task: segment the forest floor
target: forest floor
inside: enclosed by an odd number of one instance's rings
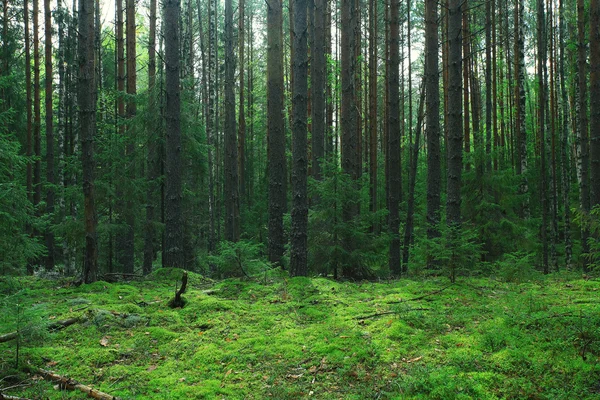
[[[452,285],[442,278],[353,283],[323,279],[268,277],[264,281],[230,280],[214,282],[190,272],[184,308],[171,309],[167,305],[182,274],[180,270],[157,270],[144,280],[121,283],[98,282],[77,287],[64,286],[67,281],[32,278],[0,278],[0,335],[19,329],[19,339],[0,344],[0,394],[33,399],[87,398],[83,392],[61,390],[42,376],[38,369],[46,369],[122,399],[287,399],[306,398],[329,399],[600,399],[600,279],[583,280],[569,273],[553,275],[525,283],[509,283],[487,278],[465,278]],[[74,316],[83,321],[49,334],[48,325]]]

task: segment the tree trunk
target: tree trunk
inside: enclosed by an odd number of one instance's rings
[[[541,175],[540,179],[541,191],[541,207],[542,215],[541,230],[542,252],[542,267],[545,274],[549,273],[547,232],[548,204],[547,187],[548,181],[546,167],[546,141],[545,137],[546,119],[546,95],[545,74],[544,74],[546,59],[545,21],[544,0],[537,0],[537,56],[538,64],[537,68],[538,88],[538,102],[539,134],[541,150],[541,166],[540,171]]]
[[[449,133],[448,144],[447,177],[447,223],[449,227],[458,227],[461,222],[461,196],[462,152],[462,108],[461,94],[462,88],[462,59],[461,50],[462,46],[461,23],[461,0],[450,0],[448,11],[449,60],[448,85],[449,98],[448,111],[448,129]]]
[[[233,11],[232,0],[225,0],[225,99],[224,133],[225,139],[225,148],[224,171],[225,176],[224,183],[225,219],[225,239],[232,242],[238,242],[240,234],[239,196],[238,189],[238,160],[236,131],[234,82],[235,67],[233,37]]]
[[[580,182],[580,200],[581,210],[584,215],[588,214],[590,210],[589,169],[589,143],[588,128],[586,62],[587,56],[585,38],[585,21],[586,17],[584,5],[584,0],[577,0],[577,10],[578,16],[577,20],[578,30],[578,56],[577,63],[578,85],[577,115],[578,121],[578,130],[577,134],[579,143],[578,175]],[[582,253],[581,262],[585,273],[588,268],[587,254],[589,251],[588,239],[589,235],[589,229],[583,224],[581,235]]]
[[[83,281],[88,284],[96,281],[98,272],[97,259],[97,219],[95,206],[94,185],[94,136],[96,129],[96,96],[94,40],[94,0],[79,0],[78,49],[79,70],[78,81],[78,97],[79,115],[82,149],[83,182],[85,235],[85,250],[83,272]]]
[[[239,0],[238,9],[238,42],[239,72],[239,108],[238,117],[239,121],[238,130],[238,166],[239,188],[239,198],[241,203],[246,197],[246,188],[247,184],[246,167],[246,130],[245,101],[244,92],[245,88],[244,77],[246,69],[244,53],[245,47],[244,42],[245,28],[244,24],[245,6],[244,0]]]
[[[486,102],[486,134],[485,157],[485,163],[486,171],[489,172],[492,170],[492,57],[491,53],[492,49],[491,31],[492,27],[491,4],[494,0],[490,0],[485,3],[486,16],[485,31],[485,68]]]
[[[469,44],[470,44],[470,35],[468,19],[469,11],[465,10],[462,16],[462,31],[464,36],[463,47],[463,86],[464,108],[463,119],[464,117],[464,152],[468,155],[471,151],[470,138],[471,134],[470,129],[470,107],[469,84],[469,75],[471,52]],[[465,166],[466,170],[470,170],[471,165],[468,161]]]
[[[516,81],[515,86],[515,103],[516,107],[515,126],[517,139],[515,152],[516,156],[516,171],[517,175],[521,175],[521,181],[519,189],[519,193],[525,197],[522,206],[521,216],[526,219],[529,218],[528,184],[527,177],[527,146],[525,110],[526,109],[525,80],[524,27],[524,5],[520,2],[515,2],[515,72],[514,77]]]
[[[181,150],[180,103],[180,32],[179,28],[180,6],[180,0],[164,0],[165,51],[166,77],[166,165],[165,232],[164,263],[165,267],[184,268],[183,242],[182,197],[182,175]]]
[[[590,89],[590,156],[591,160],[590,171],[590,188],[591,202],[590,207],[592,208],[600,205],[600,2],[597,0],[590,0]]]
[[[440,128],[439,107],[440,102],[439,93],[438,49],[438,23],[437,0],[425,0],[425,49],[426,107],[427,164],[428,168],[427,183],[427,235],[430,240],[439,236],[440,208],[441,176]],[[433,255],[429,254],[428,261],[430,265],[433,261]]]
[[[279,264],[283,256],[285,240],[284,235],[283,217],[286,207],[286,171],[284,117],[283,51],[282,28],[282,7],[281,0],[270,0],[267,4],[267,111],[268,153],[267,162],[269,193],[268,227],[269,231],[268,245],[269,249],[269,259],[272,263]]]
[[[29,9],[28,0],[24,0],[23,6],[24,10],[24,29],[25,51],[25,69],[26,91],[27,136],[26,141],[26,154],[28,158],[27,164],[26,181],[28,198],[33,204],[33,166],[31,161],[33,154],[33,132],[32,121],[33,117],[32,110],[32,92],[31,67],[31,63],[29,15]]]
[[[377,133],[377,121],[378,107],[377,100],[378,96],[377,87],[377,59],[378,55],[377,40],[377,23],[378,17],[377,4],[377,0],[369,0],[369,125],[368,129],[369,135],[369,160],[370,192],[370,212],[375,213],[378,209],[378,198],[377,194],[378,188],[378,180],[377,175],[378,171],[377,154],[377,144],[378,140]],[[374,226],[374,232],[378,229]]]
[[[290,247],[290,275],[295,276],[306,276],[308,272],[307,261],[307,237],[308,215],[307,178],[308,159],[307,148],[307,100],[308,94],[307,71],[308,63],[307,54],[307,0],[294,0],[293,46],[294,50],[294,55],[292,67],[294,78],[292,96],[293,123],[292,130],[293,137],[292,156],[292,201]]]
[[[327,76],[325,46],[326,41],[325,26],[326,19],[325,0],[314,0],[313,25],[313,36],[311,39],[311,68],[312,112],[311,116],[312,124],[312,134],[311,138],[312,150],[312,175],[316,180],[320,180],[322,176],[321,168],[321,164],[325,155],[325,122],[325,104],[326,78]]]
[[[154,226],[156,222],[155,211],[157,197],[155,195],[158,188],[155,182],[158,178],[159,172],[158,166],[157,135],[154,134],[155,128],[149,124],[147,134],[148,138],[147,163],[147,170],[146,215],[144,245],[143,274],[146,275],[152,271],[152,264],[154,260],[155,248],[154,244],[155,238],[155,233]],[[148,104],[149,110],[148,114],[151,119],[152,123],[158,122],[155,117],[158,111],[156,99],[157,99],[155,86],[156,82],[156,32],[157,10],[157,0],[150,0],[149,32],[148,49],[148,89],[149,97]]]
[[[389,269],[392,275],[399,276],[401,272],[400,255],[400,246],[399,229],[400,223],[399,212],[400,190],[401,186],[400,131],[399,84],[399,0],[390,0],[390,27],[389,46],[390,56],[389,61],[388,94],[389,94],[388,101],[389,112],[388,117],[388,158],[389,175],[388,210],[389,208],[388,220],[390,236],[389,259]]]
[[[34,90],[34,98],[33,102],[34,116],[33,131],[34,153],[36,158],[34,162],[33,187],[34,192],[33,197],[33,204],[36,209],[36,214],[39,215],[39,211],[37,208],[41,201],[41,193],[42,189],[41,180],[41,124],[40,72],[39,34],[39,0],[33,0],[33,31],[34,65],[34,78],[33,82]]]

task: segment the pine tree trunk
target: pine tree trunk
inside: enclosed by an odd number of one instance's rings
[[[516,107],[515,126],[517,139],[515,148],[516,160],[516,171],[517,175],[521,175],[521,181],[519,189],[519,193],[525,197],[522,206],[521,216],[527,220],[529,216],[528,183],[527,178],[527,146],[525,110],[526,108],[525,85],[525,66],[524,43],[524,33],[523,29],[524,23],[524,5],[517,1],[515,4],[515,70],[514,77],[516,81],[515,86],[515,103]]]
[[[464,152],[468,155],[471,151],[470,138],[471,134],[470,129],[470,112],[469,79],[470,58],[471,58],[470,49],[469,26],[468,19],[469,11],[465,10],[462,16],[462,30],[464,38],[462,52],[463,50],[463,86],[464,108],[463,119],[464,117]],[[466,170],[470,170],[471,165],[468,161],[465,166]]]
[[[33,154],[33,131],[32,120],[33,116],[32,111],[32,92],[31,67],[31,63],[29,15],[30,14],[28,0],[24,0],[24,29],[25,51],[25,69],[26,91],[27,136],[26,139],[26,154],[28,158],[27,164],[26,181],[28,198],[33,204],[33,166],[31,161]]]
[[[307,46],[307,0],[294,0],[294,29],[292,38],[294,51],[294,55],[292,67],[294,78],[292,96],[293,123],[292,130],[293,139],[292,154],[292,201],[290,247],[290,276],[306,276],[308,272],[307,261],[308,198],[307,193],[307,177],[308,165],[307,142],[307,102],[308,92],[307,71],[308,67]]]
[[[325,144],[326,122],[325,117],[326,106],[325,102],[326,82],[327,73],[326,66],[326,41],[325,28],[326,20],[325,0],[314,0],[313,25],[313,36],[311,39],[311,56],[312,54],[311,67],[312,111],[311,117],[312,123],[312,135],[311,139],[312,155],[312,175],[316,180],[320,180],[322,176],[321,168],[321,164],[325,155]]]
[[[378,171],[377,152],[377,144],[378,140],[377,131],[377,123],[378,105],[377,100],[378,96],[377,85],[377,63],[378,65],[377,31],[378,9],[376,0],[369,0],[369,120],[369,125],[368,129],[369,137],[369,160],[370,192],[370,212],[375,213],[378,209],[378,180],[377,175]],[[375,225],[372,230],[377,231]]]
[[[547,224],[548,214],[548,198],[547,191],[548,181],[546,167],[547,162],[546,157],[546,128],[546,93],[545,76],[544,72],[546,60],[546,52],[544,0],[537,0],[537,56],[538,64],[537,68],[538,88],[538,102],[539,134],[541,149],[541,166],[540,171],[541,175],[540,179],[541,191],[541,207],[542,215],[541,230],[542,252],[542,267],[545,274],[549,273],[547,232],[548,228]]]
[[[458,227],[461,222],[461,192],[462,160],[462,134],[463,130],[462,123],[462,103],[461,99],[462,83],[462,42],[461,27],[462,23],[461,6],[461,0],[450,0],[448,10],[449,16],[448,20],[449,54],[448,90],[449,94],[448,115],[448,129],[449,133],[448,144],[447,177],[447,224],[451,227]]]
[[[388,160],[389,174],[388,223],[390,235],[389,257],[388,261],[390,273],[395,276],[399,276],[401,272],[399,226],[400,228],[399,208],[401,184],[400,133],[399,82],[399,0],[390,0],[389,68],[390,75],[387,80],[388,88],[388,105],[389,109],[388,120]]]
[[[496,0],[490,0],[485,3],[486,14],[485,33],[485,68],[486,102],[486,134],[485,157],[485,167],[487,172],[492,171],[492,90],[492,54],[491,54],[493,43],[492,45],[491,32],[492,26],[491,3]]]
[[[439,106],[440,102],[439,93],[438,54],[438,23],[437,0],[425,0],[425,49],[426,105],[427,166],[428,166],[427,185],[427,235],[430,240],[439,236],[440,209],[441,175],[440,129]],[[433,256],[431,253],[428,262],[431,266]]]
[[[581,210],[584,215],[588,214],[590,210],[589,169],[589,142],[588,129],[586,59],[587,57],[585,38],[585,23],[586,17],[584,5],[584,0],[578,0],[577,4],[578,46],[577,72],[578,76],[578,96],[576,108],[578,123],[578,130],[577,134],[579,143],[579,154],[577,167],[580,186],[580,200]],[[585,224],[582,227],[581,237],[582,253],[581,262],[586,273],[589,265],[586,256],[589,251],[588,239],[589,235],[589,231]]]
[[[180,13],[180,0],[164,0],[165,49],[166,79],[166,166],[165,229],[164,266],[169,267],[184,268],[182,205],[182,177],[181,146],[180,107],[180,39],[179,21]]]
[[[238,42],[239,72],[239,107],[238,118],[239,122],[238,127],[238,166],[239,188],[239,202],[245,201],[246,195],[247,178],[246,174],[246,126],[244,86],[245,84],[244,80],[246,68],[244,51],[245,51],[244,39],[245,35],[244,14],[245,16],[245,4],[244,0],[239,0],[238,9]]]
[[[282,30],[282,7],[281,0],[272,0],[267,3],[267,97],[268,151],[267,164],[269,192],[268,228],[269,232],[268,242],[269,252],[269,259],[272,263],[279,264],[283,256],[285,241],[284,235],[283,216],[286,209],[286,171],[284,117],[283,49]]]
[[[78,104],[82,147],[83,185],[84,202],[85,250],[83,272],[83,282],[90,283],[96,281],[98,272],[97,259],[97,219],[95,206],[94,185],[94,136],[96,129],[96,96],[94,40],[94,0],[79,0],[78,49],[79,70],[78,79]]]
[[[590,172],[590,188],[591,202],[590,207],[592,208],[600,205],[600,2],[597,0],[591,0],[590,3],[590,102]],[[596,234],[596,240],[599,235]]]
[[[33,81],[34,97],[33,104],[34,114],[33,131],[34,153],[36,158],[34,163],[33,186],[34,193],[33,196],[33,204],[36,209],[36,214],[40,215],[37,208],[41,201],[41,193],[42,189],[41,180],[41,115],[40,104],[41,100],[40,95],[40,64],[39,41],[39,0],[33,0],[33,35],[34,77]]]

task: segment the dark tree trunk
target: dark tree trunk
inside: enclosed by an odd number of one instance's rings
[[[312,175],[316,180],[320,180],[322,175],[321,170],[321,165],[325,152],[325,108],[326,76],[327,78],[326,61],[326,39],[325,28],[326,11],[325,6],[326,0],[314,0],[313,25],[313,36],[311,39],[311,68],[312,112],[311,116],[312,124],[312,135],[311,139],[312,149]]]
[[[590,89],[590,163],[590,184],[591,206],[592,208],[600,205],[600,2],[597,0],[590,0]]]
[[[577,106],[578,130],[577,134],[579,143],[578,175],[580,187],[580,199],[581,211],[586,215],[590,212],[589,165],[589,142],[587,108],[587,87],[586,64],[587,55],[585,39],[585,23],[586,17],[584,5],[584,0],[577,0],[577,4],[578,46],[577,70],[578,78],[578,84],[577,88],[578,92]],[[588,239],[589,235],[589,231],[584,223],[581,234],[582,253],[581,262],[586,273],[589,265],[586,256],[589,251]]]
[[[463,42],[463,86],[464,108],[463,120],[464,132],[464,151],[467,155],[471,152],[470,112],[469,80],[470,60],[471,56],[470,43],[470,33],[468,19],[469,11],[465,10],[462,16],[462,30],[464,39]],[[471,165],[468,161],[465,166],[466,170],[470,170]]]
[[[225,148],[224,171],[225,231],[225,239],[232,242],[236,242],[239,240],[240,232],[239,198],[238,161],[235,106],[235,97],[234,93],[235,77],[235,66],[233,36],[233,11],[232,0],[225,0],[225,87],[225,110],[224,123]]]
[[[28,198],[33,204],[33,166],[31,161],[33,154],[32,119],[33,115],[32,112],[31,63],[29,14],[29,9],[28,0],[24,0],[24,29],[25,51],[25,69],[26,91],[27,136],[26,141],[26,154],[28,158],[26,177],[26,181]]]
[[[34,77],[33,81],[34,97],[33,104],[34,114],[33,131],[34,153],[36,158],[34,163],[33,186],[34,193],[33,196],[33,204],[36,209],[36,213],[39,214],[38,206],[41,201],[41,193],[42,189],[41,180],[41,122],[40,72],[39,32],[39,0],[33,0],[33,35]],[[93,31],[91,34],[93,40]]]
[[[294,57],[291,63],[294,77],[292,95],[293,109],[293,118],[292,133],[293,137],[292,156],[292,202],[290,244],[290,275],[295,276],[306,276],[308,272],[307,263],[307,236],[308,214],[307,179],[308,164],[307,143],[307,99],[308,95],[307,74],[308,65],[307,52],[307,0],[294,0],[294,10],[293,39]]]
[[[485,156],[485,163],[486,171],[490,172],[492,168],[492,57],[491,53],[492,49],[491,31],[492,27],[491,4],[494,0],[490,0],[485,3],[486,14],[485,33],[485,68],[486,102],[486,133]]]
[[[542,267],[545,274],[549,273],[548,254],[548,244],[547,235],[548,225],[547,221],[548,217],[548,180],[546,168],[546,127],[546,90],[547,90],[545,78],[546,48],[546,41],[545,37],[546,33],[544,5],[544,0],[537,0],[537,56],[538,64],[537,68],[538,88],[538,105],[539,133],[541,153],[540,177],[541,193],[540,195],[542,216],[541,229],[542,253]]]
[[[183,239],[182,196],[181,128],[180,123],[180,36],[179,22],[180,12],[180,0],[164,0],[165,51],[166,77],[166,108],[165,112],[166,126],[166,164],[165,229],[164,266],[169,267],[184,268]]]
[[[524,5],[520,2],[515,2],[515,47],[514,51],[515,61],[515,71],[514,75],[515,81],[515,127],[517,140],[515,148],[516,160],[516,171],[517,175],[521,175],[521,181],[519,189],[519,193],[525,197],[522,206],[521,216],[526,219],[529,218],[529,209],[527,171],[527,145],[526,118],[525,111],[526,107],[525,80],[525,64],[524,41]]]
[[[84,203],[85,249],[83,271],[83,281],[88,284],[97,280],[98,269],[97,262],[97,220],[94,193],[94,137],[96,129],[96,96],[94,40],[94,0],[79,0],[78,49],[79,70],[78,81],[78,100],[79,116],[82,148],[83,184]]]
[[[388,89],[388,105],[389,109],[388,120],[388,166],[389,180],[388,203],[388,221],[390,236],[390,242],[388,263],[391,274],[398,277],[401,273],[399,225],[400,227],[399,207],[401,184],[400,134],[399,80],[399,0],[390,0],[389,66]]]
[[[377,156],[377,147],[378,143],[377,130],[377,122],[378,107],[377,100],[378,96],[377,87],[377,59],[378,55],[377,36],[377,23],[378,19],[377,0],[370,0],[369,3],[369,126],[368,130],[369,134],[369,159],[370,191],[370,212],[375,213],[378,209],[378,198],[377,194],[378,188],[378,182],[377,175],[378,171]]]
[[[50,6],[50,0],[44,0],[45,28],[45,102],[46,142],[46,176],[48,186],[46,196],[46,214],[53,216],[55,205],[55,192],[54,188],[55,182],[54,157],[53,109],[53,88],[52,79],[53,75],[52,68],[52,24]],[[55,258],[54,235],[49,226],[45,233],[45,238],[47,250],[46,263],[46,269],[50,270],[54,268]]]
[[[244,0],[239,0],[238,9],[238,42],[239,72],[239,107],[238,118],[239,122],[238,129],[238,165],[239,187],[239,200],[243,202],[246,197],[247,176],[246,173],[246,126],[244,86],[244,80],[246,68],[245,63],[245,56],[244,52],[245,48],[244,42],[245,28],[244,24],[245,6]]]
[[[283,222],[283,215],[286,209],[286,171],[284,118],[283,51],[282,28],[282,5],[281,0],[272,0],[267,3],[267,39],[268,43],[267,58],[267,96],[268,152],[267,163],[269,190],[269,201],[268,222],[269,236],[268,240],[269,254],[269,259],[272,263],[279,264],[283,256],[285,240]]]
[[[461,19],[461,0],[450,0],[448,12],[449,61],[448,84],[449,103],[448,108],[448,129],[449,133],[448,142],[447,177],[447,224],[451,227],[458,227],[461,222],[461,188],[463,137],[461,91],[462,93],[462,57],[461,50],[462,46]]]
[[[154,226],[156,221],[155,210],[157,199],[155,194],[158,190],[156,183],[159,174],[157,145],[156,143],[158,138],[155,134],[155,127],[149,124],[147,134],[148,138],[147,163],[147,171],[146,214],[144,246],[143,274],[146,275],[152,271],[152,264],[154,260],[155,248],[155,233]],[[152,120],[152,122],[156,122],[155,116],[158,112],[156,100],[157,99],[155,86],[156,82],[156,31],[157,9],[157,0],[150,0],[150,6],[149,29],[148,52],[148,87],[149,99],[148,104],[149,110],[148,114]]]
[[[425,0],[425,49],[426,105],[427,166],[428,166],[427,185],[427,237],[431,239],[439,236],[440,209],[441,173],[440,128],[439,108],[440,102],[439,93],[438,46],[438,23],[437,0]]]

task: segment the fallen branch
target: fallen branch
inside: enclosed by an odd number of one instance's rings
[[[52,332],[65,328],[78,322],[80,322],[80,317],[75,317],[60,321],[53,322],[49,325],[47,329]],[[0,343],[3,343],[12,340],[16,339],[19,333],[15,331],[16,332],[11,332],[6,334],[0,335]]]
[[[180,289],[176,291],[174,299],[172,299],[169,303],[169,307],[174,308],[182,308],[185,304],[185,300],[181,298],[181,295],[185,293],[186,287],[187,287],[188,275],[187,271],[184,271],[183,274],[182,279],[182,283]]]
[[[29,400],[29,399],[16,396],[5,395],[0,392],[0,400]]]
[[[78,390],[88,395],[88,397],[101,400],[119,400],[119,398],[115,396],[110,395],[97,390],[89,386],[84,385],[80,383],[73,379],[61,376],[50,371],[39,369],[36,371],[47,380],[58,383],[60,389],[67,390]]]
[[[353,319],[361,320],[379,317],[382,316],[396,314],[400,314],[404,312],[413,311],[429,311],[432,309],[426,308],[412,308],[414,309],[410,309],[399,311],[390,311],[372,314],[371,315],[356,317]]]
[[[424,295],[409,299],[397,301],[388,302],[387,304],[397,304],[401,303],[414,301],[421,300],[430,296],[440,293],[445,290],[454,285],[454,283],[452,283],[440,289],[429,293],[428,293]]]

